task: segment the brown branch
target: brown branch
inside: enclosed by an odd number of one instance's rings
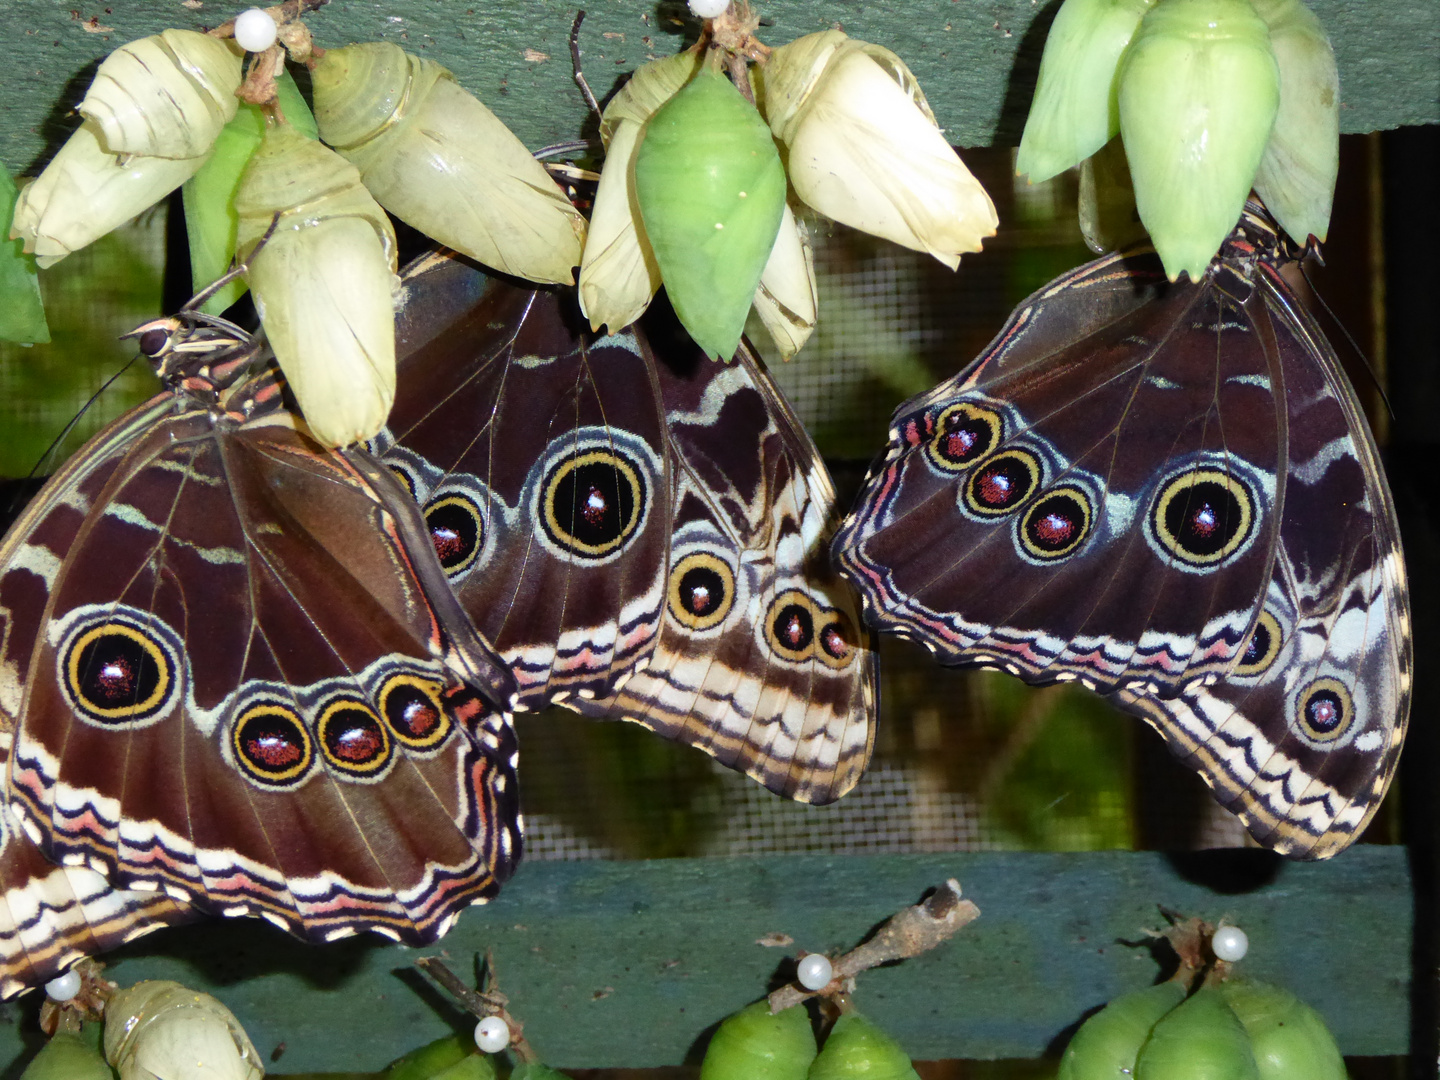
[[[852,991],[854,977],[860,972],[886,963],[919,955],[945,942],[963,927],[980,916],[980,910],[972,901],[961,899],[961,886],[952,877],[920,903],[904,909],[893,916],[868,940],[832,962],[833,976],[830,984],[816,991],[809,991],[791,983],[773,992],[769,997],[771,1013],[775,1013],[815,996],[834,997]]]
[[[576,12],[569,38],[569,44],[572,61],[573,76],[589,108],[595,115],[597,120],[601,119],[603,114],[597,100],[583,74],[579,41],[579,32],[586,14],[585,10],[581,9]]]
[[[539,1058],[523,1035],[523,1025],[508,1011],[508,998],[499,991],[493,956],[487,951],[485,959],[485,981],[489,986],[482,990],[472,990],[437,957],[423,957],[415,961],[417,967],[455,998],[470,1013],[480,1019],[496,1015],[505,1022],[511,1034],[510,1048],[521,1062],[538,1062]]]

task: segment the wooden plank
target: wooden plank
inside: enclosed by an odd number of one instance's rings
[[[1291,987],[1323,1013],[1347,1055],[1382,1055],[1406,1052],[1412,904],[1405,848],[1360,845],[1330,863],[1294,864],[1257,850],[1168,857],[1159,853],[984,853],[907,856],[703,859],[610,863],[529,863],[491,906],[468,912],[441,945],[465,977],[476,952],[493,949],[505,991],[536,1048],[558,1067],[644,1067],[693,1061],[713,1023],[763,993],[790,949],[761,948],[755,940],[776,930],[794,936],[796,947],[832,951],[849,948],[880,921],[951,875],[983,911],[979,920],[931,955],[862,975],[857,1002],[919,1059],[1033,1057],[1057,1049],[1071,1024],[1116,994],[1152,983],[1160,969],[1145,946],[1143,930],[1162,923],[1157,905],[1214,920],[1224,916],[1248,930],[1253,945],[1246,972]],[[274,1071],[373,1069],[464,1019],[409,966],[417,951],[353,939],[327,947],[302,946],[254,919],[167,931],[132,944],[110,970],[119,981],[165,976],[214,991],[237,1013],[263,1054],[287,1045]],[[0,1062],[12,1059],[36,1005],[22,1005],[23,1026],[0,1026]]]
[[[953,142],[960,146],[1011,145],[1018,141],[1044,36],[1058,3],[1032,0],[909,0],[902,4],[861,3],[856,0],[770,0],[759,5],[768,22],[762,36],[774,46],[832,25],[894,49],[910,64]],[[467,6],[451,0],[389,0],[380,4],[337,0],[309,20],[320,43],[331,46],[366,40],[391,40],[446,64],[533,148],[594,131],[572,79],[566,40],[577,3],[567,0],[493,0]],[[8,57],[0,69],[0,157],[12,171],[32,172],[57,147],[98,61],[118,44],[172,26],[200,29],[219,23],[242,7],[210,0],[193,9],[170,0],[115,0],[82,8],[49,0],[5,0],[0,17]],[[1334,40],[1343,88],[1342,130],[1356,132],[1440,121],[1440,68],[1434,63],[1433,44],[1440,39],[1440,5],[1431,0],[1311,0]],[[586,74],[598,95],[608,94],[623,76],[650,57],[669,55],[693,38],[694,29],[675,18],[684,5],[650,0],[591,0],[582,36]]]

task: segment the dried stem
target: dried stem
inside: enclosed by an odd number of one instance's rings
[[[707,21],[703,40],[708,48],[722,53],[729,76],[742,95],[754,106],[755,102],[750,82],[748,67],[750,61],[764,63],[769,57],[771,50],[754,35],[761,19],[743,0],[732,4],[720,15]]]
[[[579,41],[579,34],[582,23],[586,15],[586,11],[582,9],[577,11],[569,37],[569,44],[572,61],[573,76],[588,106],[598,119],[602,118],[602,111],[583,74]]]
[[[472,990],[437,957],[424,957],[416,960],[416,966],[440,986],[451,994],[470,1013],[480,1019],[490,1016],[498,1016],[505,1022],[511,1034],[510,1048],[520,1062],[538,1062],[539,1058],[523,1035],[523,1026],[508,1010],[508,998],[499,991],[493,956],[488,950],[485,958],[484,983],[488,985],[486,989]]]
[[[815,996],[834,998],[853,991],[855,974],[889,962],[919,955],[941,944],[981,914],[978,908],[972,901],[961,899],[961,885],[952,877],[920,903],[904,909],[893,916],[868,940],[832,962],[833,978],[829,984],[817,991],[806,990],[794,984],[784,986],[769,995],[771,1013],[775,1013]]]

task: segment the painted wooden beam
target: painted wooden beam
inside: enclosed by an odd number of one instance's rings
[[[894,49],[912,66],[941,123],[957,146],[1013,145],[1019,138],[1044,37],[1059,0],[907,0],[903,3],[866,3],[861,0],[769,0],[758,5],[767,21],[762,36],[775,45],[832,25]],[[447,65],[534,149],[594,131],[572,78],[567,39],[577,2],[553,0],[335,0],[309,20],[319,43],[331,46],[366,40],[392,40]],[[74,0],[6,0],[0,7],[0,37],[7,51],[0,72],[0,158],[13,171],[32,173],[54,150],[74,121],[73,110],[100,59],[118,44],[172,26],[202,29],[221,23],[242,6],[209,0],[190,6],[171,0]],[[1434,43],[1440,39],[1440,5],[1431,0],[1311,0],[1333,39],[1342,76],[1342,130],[1360,132],[1440,121],[1440,66],[1434,62]],[[696,27],[679,0],[589,0],[581,39],[585,74],[602,98],[645,59],[671,54],[693,39]]]
[[[1057,1051],[1078,1019],[1120,992],[1149,985],[1162,970],[1147,946],[1146,929],[1164,925],[1159,906],[1215,920],[1225,916],[1248,931],[1252,944],[1245,972],[1292,988],[1323,1013],[1346,1054],[1404,1054],[1408,1039],[1412,896],[1405,848],[1360,845],[1327,864],[1291,863],[1262,851],[1211,852],[1171,857],[1158,853],[987,853],[857,857],[827,856],[526,864],[494,903],[466,913],[441,945],[458,974],[469,978],[476,953],[493,950],[503,989],[536,1048],[556,1067],[645,1067],[695,1061],[714,1023],[763,993],[794,948],[832,952],[849,948],[889,915],[948,877],[955,876],[983,914],[947,944],[920,958],[862,975],[857,1002],[919,1059],[1034,1057]],[[466,1021],[411,965],[418,952],[376,942],[352,940],[325,947],[300,945],[257,920],[246,919],[164,931],[128,946],[109,970],[115,979],[173,978],[217,994],[235,1011],[264,1055],[286,1046],[271,1072],[370,1070]],[[18,1024],[0,1025],[0,1064],[15,1057],[37,1007],[33,1001],[17,1006]],[[763,948],[756,940],[777,931],[795,938],[791,948]]]

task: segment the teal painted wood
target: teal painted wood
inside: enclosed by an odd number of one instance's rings
[[[1347,1055],[1382,1055],[1406,1052],[1412,897],[1405,848],[1360,845],[1330,863],[1293,864],[1259,851],[1202,853],[1173,860],[1159,853],[996,853],[527,864],[493,904],[469,911],[441,944],[457,973],[468,978],[475,953],[493,949],[504,990],[537,1050],[556,1067],[654,1066],[694,1060],[712,1024],[764,992],[781,962],[796,949],[846,950],[884,919],[951,875],[983,914],[947,945],[901,965],[862,974],[857,1002],[919,1059],[1030,1057],[1057,1050],[1072,1024],[1116,994],[1152,983],[1161,969],[1144,944],[1144,929],[1163,924],[1157,905],[1214,920],[1226,917],[1247,929],[1253,946],[1242,970],[1292,988],[1323,1013]],[[120,982],[163,976],[214,992],[235,1011],[264,1055],[286,1044],[274,1071],[370,1070],[455,1026],[470,1024],[410,966],[418,951],[354,940],[326,947],[301,946],[254,919],[163,932],[129,946],[109,971]],[[16,1055],[23,1028],[0,1026],[0,1063]],[[797,944],[787,949],[761,948],[755,940],[774,931],[790,934]],[[35,1003],[16,1009],[32,1025]]]
[[[950,140],[961,146],[1017,144],[1044,35],[1057,3],[1028,0],[906,0],[902,3],[864,3],[859,0],[768,0],[757,5],[767,20],[761,36],[774,46],[837,24],[854,36],[892,47],[912,66]],[[578,137],[588,118],[572,79],[567,40],[576,0],[493,0],[465,5],[455,0],[335,0],[309,20],[320,45],[333,46],[367,40],[389,39],[447,65],[533,148]],[[6,62],[0,66],[0,159],[13,171],[31,171],[57,147],[98,61],[118,44],[173,26],[201,29],[216,25],[245,6],[209,0],[193,10],[171,0],[115,0],[85,8],[52,0],[5,0],[0,6],[0,35],[6,43]],[[1440,4],[1427,0],[1310,0],[1334,41],[1341,76],[1343,131],[1358,132],[1440,121],[1440,67],[1434,63],[1434,43],[1440,39]],[[670,16],[684,5],[650,0],[589,0],[582,38],[586,74],[597,95],[608,95],[621,77],[650,57],[670,55],[693,38],[694,30]]]

